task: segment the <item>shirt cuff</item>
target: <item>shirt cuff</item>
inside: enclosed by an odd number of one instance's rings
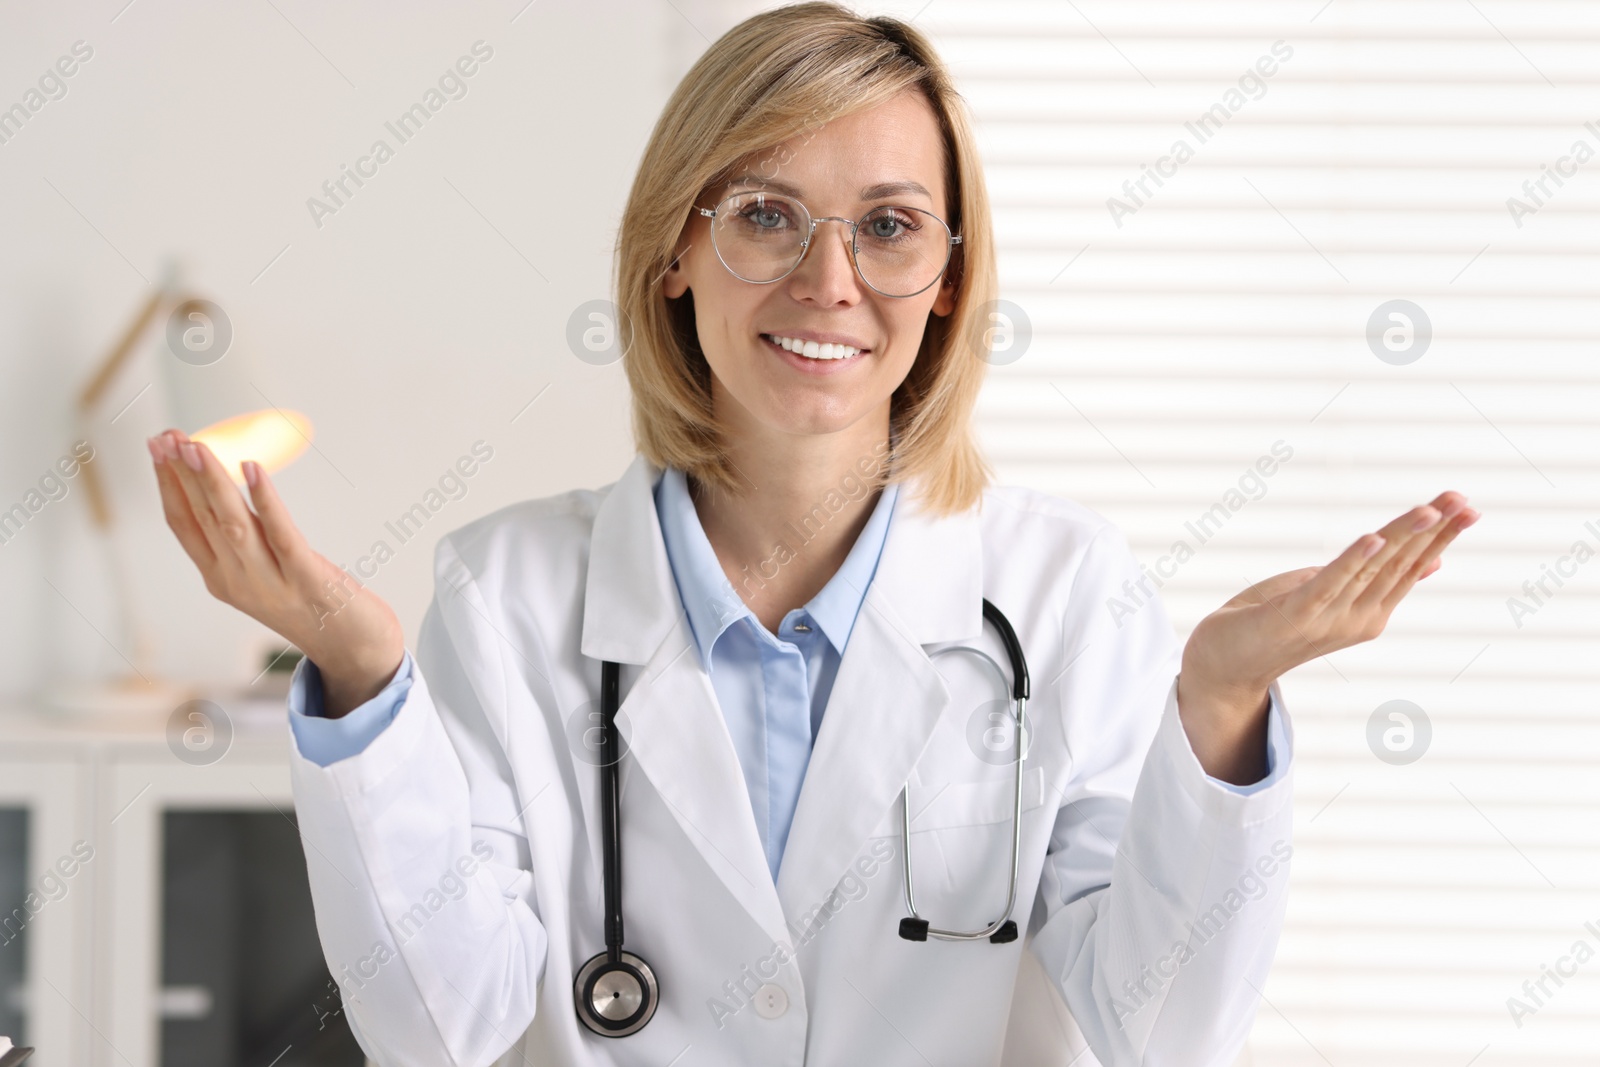
[[[327,718],[324,714],[324,693],[319,668],[307,657],[302,657],[292,676],[288,698],[289,721],[294,740],[302,756],[321,768],[359,754],[393,721],[408,695],[414,680],[412,655],[406,650],[401,663],[392,678],[376,696],[339,718]]]
[[[1207,780],[1237,794],[1248,796],[1271,786],[1282,778],[1287,762],[1281,754],[1287,747],[1287,740],[1284,733],[1281,707],[1279,701],[1278,687],[1274,684],[1269,690],[1268,728],[1267,733],[1267,775],[1260,781],[1246,785],[1236,785],[1208,775]]]

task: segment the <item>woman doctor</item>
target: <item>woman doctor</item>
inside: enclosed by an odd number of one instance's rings
[[[620,226],[617,287],[640,456],[613,486],[508,506],[442,538],[435,553],[436,592],[413,659],[392,609],[307,544],[259,467],[243,466],[252,511],[212,452],[172,430],[150,440],[167,520],[213,593],[305,650],[290,700],[293,782],[321,939],[353,1031],[381,1065],[582,1064],[973,1064],[1067,1062],[1082,1035],[1104,1065],[1228,1064],[1245,1040],[1281,929],[1291,850],[1291,733],[1275,679],[1298,664],[1379,635],[1393,609],[1477,514],[1450,491],[1359,538],[1330,563],[1261,580],[1199,623],[1180,655],[1170,623],[1119,531],[1085,507],[1027,490],[994,488],[970,434],[996,280],[987,196],[969,125],[946,70],[917,30],[814,2],[758,14],[714,43],[674,93],[647,146]],[[984,600],[1012,626],[1031,678],[1018,820],[1011,656]],[[906,938],[908,873],[922,930],[983,933],[1005,914],[1016,840],[1015,937]],[[618,752],[597,750],[605,661],[619,665]],[[606,912],[606,859],[619,868],[620,929]],[[607,1032],[594,1011],[637,1020],[641,996],[651,1002],[645,1023]],[[633,967],[584,987],[586,962]],[[621,777],[608,814],[600,763]]]

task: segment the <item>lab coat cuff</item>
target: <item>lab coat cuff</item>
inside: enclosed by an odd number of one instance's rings
[[[1293,732],[1292,723],[1284,710],[1279,684],[1275,680],[1269,687],[1268,738],[1268,775],[1259,782],[1242,787],[1230,785],[1208,775],[1195,755],[1179,715],[1177,700],[1177,681],[1174,677],[1155,742],[1171,774],[1198,807],[1211,819],[1230,825],[1253,825],[1273,820],[1292,800],[1292,778]]]
[[[331,791],[343,799],[373,792],[395,772],[405,770],[420,744],[449,744],[439,726],[425,676],[408,652],[401,670],[410,669],[409,685],[388,723],[358,753],[324,765],[314,759],[314,745],[304,745],[297,732],[291,728],[292,756],[300,780],[305,781],[308,787]]]
[[[292,675],[288,699],[289,722],[298,750],[312,762],[322,767],[360,753],[390,724],[413,684],[414,664],[409,650],[405,650],[402,661],[383,689],[372,698],[338,718],[327,718],[324,711],[324,691],[319,669],[308,657],[302,658]]]
[[[1223,788],[1241,795],[1251,795],[1276,783],[1283,775],[1288,763],[1286,755],[1287,741],[1284,732],[1284,716],[1277,691],[1269,689],[1269,706],[1267,724],[1266,753],[1267,774],[1257,782],[1241,785],[1226,782],[1209,775],[1209,780]]]

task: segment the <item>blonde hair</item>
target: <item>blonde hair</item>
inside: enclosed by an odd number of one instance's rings
[[[889,456],[874,482],[915,481],[922,503],[937,515],[963,511],[977,504],[992,475],[972,436],[971,416],[988,364],[981,340],[997,290],[991,219],[979,158],[963,101],[927,38],[893,17],[863,18],[833,3],[813,2],[781,7],[749,18],[718,38],[679,83],[652,132],[634,181],[618,234],[615,261],[619,335],[631,388],[633,428],[638,450],[656,465],[677,467],[709,486],[737,493],[743,481],[727,458],[712,408],[711,373],[697,340],[692,299],[667,300],[659,281],[672,264],[691,209],[706,191],[728,180],[737,162],[841,116],[879,105],[909,89],[920,91],[931,106],[942,133],[952,232],[961,234],[945,276],[954,280],[954,309],[948,317],[930,314],[921,347],[908,374],[891,399]]]

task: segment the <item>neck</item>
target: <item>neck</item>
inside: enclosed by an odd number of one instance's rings
[[[867,486],[887,457],[888,407],[879,418],[865,418],[845,431],[824,435],[743,435],[729,441],[727,451],[742,485],[735,493],[724,493],[690,480],[690,488],[700,522],[726,576],[749,608],[769,631],[776,632],[786,613],[807,603],[835,574],[857,540],[882,492]]]

